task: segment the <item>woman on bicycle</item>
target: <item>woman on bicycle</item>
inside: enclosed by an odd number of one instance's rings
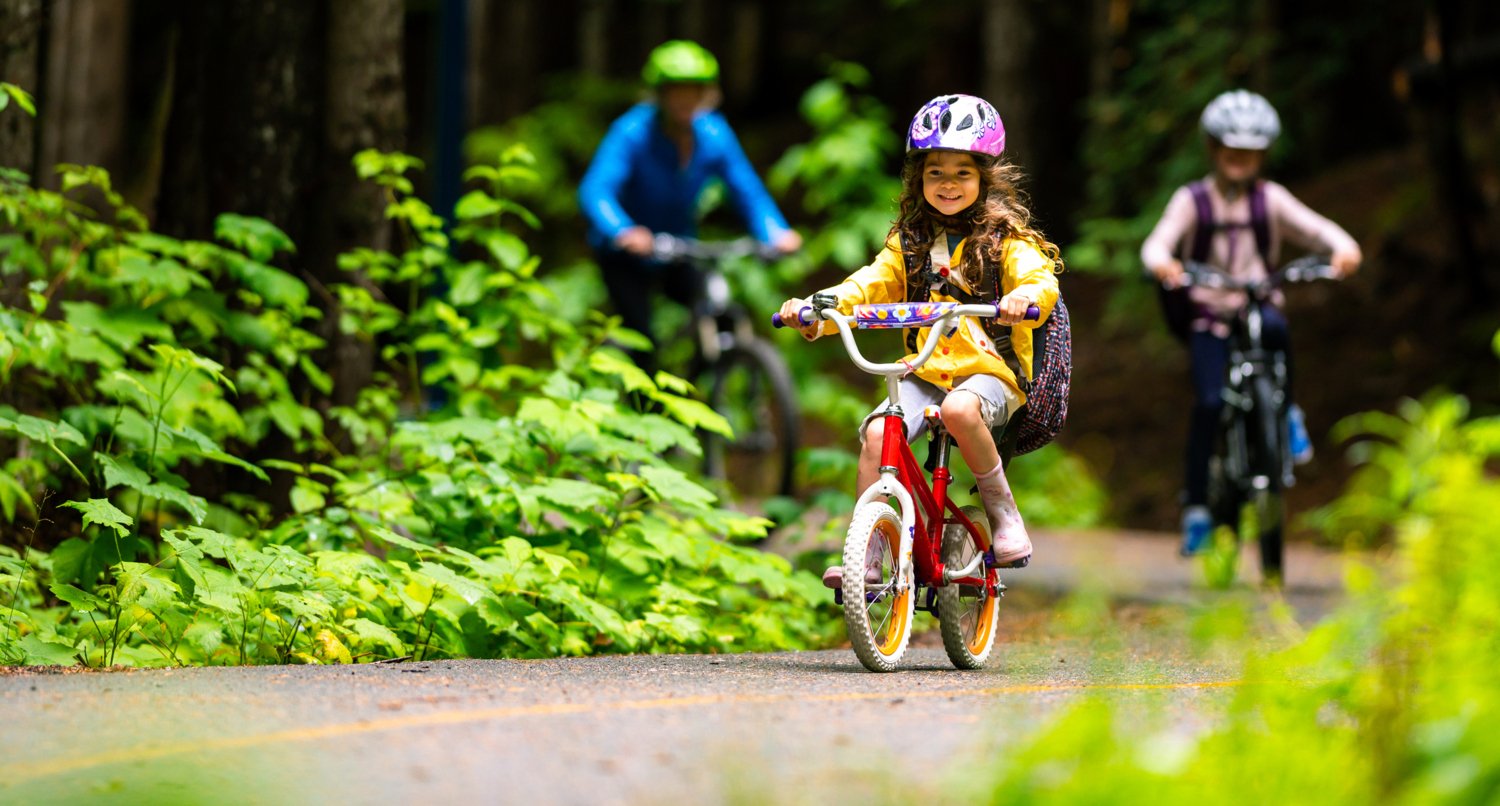
[[[718,63],[711,53],[694,42],[674,39],[653,49],[642,72],[653,98],[633,107],[614,122],[598,148],[579,189],[579,201],[590,231],[588,236],[614,308],[627,327],[651,338],[651,297],[660,290],[684,305],[696,298],[701,282],[693,268],[685,264],[666,266],[651,260],[655,232],[688,237],[695,236],[698,199],[709,179],[721,178],[754,237],[786,253],[800,249],[801,237],[790,229],[744,154],[729,124],[713,109],[718,99]],[[654,358],[648,353],[631,353],[639,365],[654,370]]]
[[[1208,477],[1214,437],[1223,403],[1221,394],[1228,362],[1230,321],[1246,303],[1245,292],[1196,287],[1183,290],[1184,259],[1211,265],[1238,281],[1263,281],[1276,264],[1283,238],[1309,250],[1329,254],[1331,267],[1343,277],[1356,271],[1363,257],[1357,244],[1346,231],[1300,202],[1283,186],[1259,177],[1266,153],[1281,131],[1277,113],[1264,96],[1238,89],[1219,95],[1206,106],[1200,119],[1212,167],[1209,176],[1178,189],[1141,250],[1143,264],[1169,292],[1164,298],[1169,323],[1188,346],[1195,401],[1191,416],[1187,448],[1182,553],[1187,556],[1202,549],[1213,525],[1208,507]],[[1286,319],[1278,307],[1268,306],[1263,311],[1264,344],[1286,352],[1290,347]],[[1311,447],[1299,408],[1291,407],[1289,444],[1301,462],[1310,456]]]
[[[937,351],[916,373],[900,382],[900,400],[908,439],[915,439],[925,428],[924,408],[940,404],[941,418],[977,480],[990,525],[995,559],[1001,567],[1024,565],[1032,553],[1032,545],[1004,471],[992,430],[999,430],[1026,401],[1018,371],[1029,377],[1032,365],[1032,330],[1046,320],[1060,294],[1055,273],[1062,267],[1057,248],[1034,227],[1017,187],[1021,170],[1000,158],[1005,146],[1004,126],[994,107],[978,97],[947,94],[921,107],[909,126],[898,217],[875,261],[823,293],[835,295],[839,312],[849,314],[853,305],[926,301],[999,302],[995,320],[966,319],[942,338]],[[878,416],[884,403],[862,423],[857,495],[878,478],[884,424]],[[834,330],[832,322],[823,321],[798,328],[809,341]],[[784,321],[793,322],[808,302],[795,298],[785,302],[780,310]],[[836,566],[824,573],[824,584],[836,588],[841,584],[842,567]],[[1035,321],[1022,320],[1029,306],[1038,305],[1042,315]],[[1019,364],[1013,368],[1004,356],[1012,354]]]

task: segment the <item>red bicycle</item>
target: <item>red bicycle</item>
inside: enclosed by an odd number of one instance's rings
[[[912,303],[855,306],[852,316],[843,315],[815,296],[813,305],[799,312],[803,324],[820,317],[835,322],[850,358],[862,371],[885,377],[890,403],[882,413],[885,420],[880,476],[857,500],[844,543],[842,589],[835,591],[856,656],[871,671],[895,671],[908,647],[915,610],[934,613],[940,622],[943,643],[950,661],[960,669],[982,669],[993,649],[1000,599],[1005,589],[992,554],[989,522],[980,506],[959,506],[947,495],[953,476],[949,469],[953,441],[942,425],[938,406],[924,410],[932,441],[927,462],[931,485],[908,444],[898,390],[900,379],[930,359],[940,338],[961,316],[995,317],[998,309],[992,304]],[[925,343],[914,361],[879,365],[864,359],[855,342],[851,327],[863,329],[931,327]],[[1032,305],[1025,318],[1036,319],[1040,311]],[[778,313],[772,324],[784,326]]]

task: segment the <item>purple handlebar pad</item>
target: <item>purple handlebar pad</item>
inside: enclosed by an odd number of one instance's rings
[[[1035,305],[1031,305],[1027,309],[1023,318],[1026,320],[1036,320],[1040,318],[1040,311],[1039,307]],[[779,312],[772,314],[771,321],[774,328],[783,328],[791,325],[791,323],[785,322]],[[812,310],[811,306],[806,306],[799,311],[799,317],[805,323],[811,323],[809,316]]]
[[[779,312],[773,314],[771,319],[773,327],[780,328],[790,326],[794,323],[784,321]],[[806,323],[811,324],[810,316],[812,311],[811,306],[804,306],[799,312],[799,317]]]

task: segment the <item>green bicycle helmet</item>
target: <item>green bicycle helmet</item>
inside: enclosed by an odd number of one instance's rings
[[[718,81],[719,71],[717,60],[710,52],[697,43],[686,40],[671,40],[660,45],[651,52],[641,74],[647,85],[655,87],[668,83],[712,83]]]

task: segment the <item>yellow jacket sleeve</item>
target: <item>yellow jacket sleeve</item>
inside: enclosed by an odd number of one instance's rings
[[[905,266],[901,252],[891,244],[887,244],[872,263],[854,272],[841,283],[821,292],[835,294],[838,300],[837,310],[846,315],[851,315],[853,306],[863,304],[897,303],[906,301]],[[826,320],[822,324],[822,333],[826,335],[837,332],[837,326]]]
[[[1060,293],[1055,264],[1036,245],[1024,240],[1013,239],[1007,244],[1002,282],[1002,292],[1006,294],[1020,292],[1041,310],[1038,320],[1024,320],[1014,326],[1034,330],[1047,320],[1056,304]]]

